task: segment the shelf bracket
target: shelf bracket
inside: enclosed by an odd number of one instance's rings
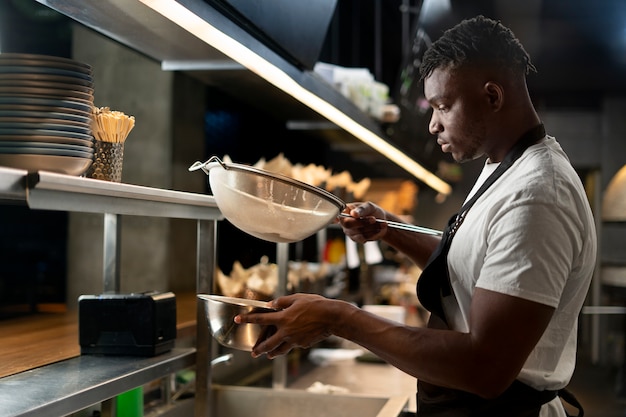
[[[103,259],[103,293],[119,293],[121,284],[120,277],[120,239],[121,229],[120,216],[116,214],[104,213]]]

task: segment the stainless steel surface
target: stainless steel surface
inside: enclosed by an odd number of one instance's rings
[[[215,358],[210,362],[211,367],[213,367],[221,364],[225,364],[227,365],[232,363],[233,355],[231,352],[230,354],[226,354]]]
[[[626,314],[626,306],[586,306],[582,308],[582,314],[589,315],[621,315]]]
[[[103,289],[104,293],[115,293],[119,292],[121,287],[120,276],[120,236],[121,226],[119,222],[120,219],[118,214],[104,213],[104,220],[103,247]]]
[[[167,399],[167,403],[171,404],[176,401],[183,395],[187,393],[191,387],[195,386],[196,380],[192,380],[182,385],[177,391],[172,394],[168,384],[164,384],[165,386],[163,397]],[[210,365],[211,369],[216,366],[223,364],[228,365],[232,364],[233,358],[233,354],[229,353],[215,358],[211,360]],[[172,382],[172,386],[174,386],[175,375],[169,375]]]
[[[30,208],[82,212],[120,214],[175,218],[214,220],[219,220],[223,218],[212,196],[119,183],[115,183],[40,171],[28,176],[28,185],[27,202]]]
[[[196,354],[195,349],[174,349],[169,352],[150,358],[138,357],[100,356],[85,355],[0,379],[0,417],[17,416],[52,416],[56,417],[70,414],[120,394],[136,387],[167,375],[175,370],[194,366]]]
[[[261,301],[204,294],[197,294],[198,298],[204,302],[210,329],[213,337],[221,344],[226,347],[246,351],[251,351],[257,340],[266,332],[271,330],[270,328],[256,324],[251,323],[237,324],[233,320],[236,315],[254,312],[268,312],[273,310],[269,304]]]
[[[601,317],[598,315],[591,315],[591,329],[590,333],[591,341],[591,357],[592,363],[596,364],[600,361],[601,345]],[[602,284],[600,275],[602,259],[602,256],[596,256],[596,263],[590,288],[590,301],[592,306],[599,306],[602,302]],[[602,253],[601,245],[603,241],[602,236],[604,227],[603,227],[600,216],[594,216],[598,247],[598,254]],[[598,190],[601,189],[601,180],[600,169],[595,169],[590,176],[590,189]],[[601,199],[603,194],[599,192],[592,193],[593,198],[590,202],[594,213],[600,213],[602,205]]]
[[[211,406],[215,416],[242,417],[270,417],[283,416],[316,417],[322,416],[329,417],[397,417],[406,408],[409,398],[403,395],[388,397],[373,395],[351,394],[325,394],[308,392],[303,390],[285,389],[280,390],[276,389],[232,386],[213,386]]]
[[[0,167],[0,201],[5,200],[10,200],[25,201],[26,197],[25,180],[28,171],[10,168]]]
[[[189,33],[138,0],[109,0],[105,2],[95,1],[85,2],[81,0],[37,0],[41,3],[115,40],[159,61],[176,59],[195,60],[227,60],[227,57],[209,45]]]
[[[277,243],[276,253],[278,272],[278,283],[275,292],[275,298],[286,294],[287,284],[288,284],[289,258],[289,243]],[[281,355],[272,361],[273,372],[272,375],[272,387],[276,389],[281,389],[286,387],[288,370],[288,359],[287,355]]]
[[[43,171],[29,173],[24,170],[0,167],[0,200],[13,200],[25,202],[32,209],[57,210],[76,212],[109,213],[147,216],[212,220],[220,220],[224,218],[217,207],[213,196],[134,185],[102,181]]]
[[[197,351],[195,400],[194,407],[194,413],[196,417],[206,417],[210,416],[208,405],[212,374],[211,373],[210,360],[216,350],[210,334],[205,303],[198,298],[196,305],[196,347]],[[216,269],[217,237],[217,221],[197,220],[197,254],[196,277],[196,293],[212,293],[215,285],[214,274]]]
[[[417,382],[415,378],[388,364],[364,362],[352,360],[332,360],[321,366],[317,366],[297,379],[288,388],[305,390],[317,383],[343,388],[354,394],[389,397],[394,396],[408,396],[409,400],[408,411],[416,411],[416,402]],[[345,348],[361,348],[350,342],[346,342]]]
[[[288,243],[300,241],[312,235],[332,222],[346,204],[330,192],[283,175],[240,164],[224,163],[215,156],[204,162],[196,162],[188,169],[191,171],[200,169],[208,175],[212,193],[221,212],[234,226],[251,235],[267,241],[279,243]]]
[[[376,221],[382,223],[386,223],[389,227],[397,229],[415,232],[432,235],[439,236],[443,235],[442,231],[436,230],[415,225],[397,222],[381,219],[376,218]],[[348,218],[353,217],[348,214],[344,213],[340,213],[338,216]]]

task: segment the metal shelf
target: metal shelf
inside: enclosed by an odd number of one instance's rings
[[[213,196],[179,191],[167,190],[135,185],[97,180],[43,171],[29,173],[24,170],[0,167],[0,202],[9,202],[24,203],[33,209],[132,215],[205,220],[222,220],[223,216],[217,206]]]
[[[173,350],[154,357],[102,356],[85,355],[0,379],[0,417],[19,416],[57,416],[68,415],[137,387],[168,375],[176,371],[193,366],[196,361],[196,350],[192,348]]]
[[[21,202],[26,202],[26,197],[25,181],[27,172],[23,170],[1,167],[0,168],[0,202],[8,201]]]
[[[26,200],[29,207],[35,209],[59,210],[66,211],[100,213],[134,215],[205,220],[219,220],[223,218],[212,196],[185,192],[159,189],[154,188],[65,175],[49,172],[40,171],[28,175]]]

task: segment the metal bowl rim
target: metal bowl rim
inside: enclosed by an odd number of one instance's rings
[[[251,307],[260,308],[268,310],[277,310],[270,305],[270,303],[258,300],[247,299],[234,297],[230,297],[218,295],[201,294],[197,294],[198,298],[209,301],[215,301],[238,306],[247,307]]]

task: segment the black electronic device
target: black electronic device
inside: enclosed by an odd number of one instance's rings
[[[78,300],[79,312],[79,341],[81,348],[81,354],[126,355],[137,356],[154,356],[172,349],[176,338],[176,299],[173,293],[144,292],[146,293],[88,295],[81,295]]]

